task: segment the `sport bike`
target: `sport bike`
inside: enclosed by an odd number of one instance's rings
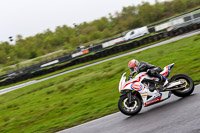
[[[193,92],[194,88],[194,83],[192,79],[187,75],[183,74],[178,74],[174,75],[170,80],[169,78],[169,84],[163,90],[163,86],[162,83],[160,83],[158,78],[147,76],[149,75],[145,72],[141,72],[133,78],[129,79],[126,81],[125,73],[123,74],[119,83],[119,92],[122,94],[119,99],[118,103],[118,107],[121,112],[126,115],[135,115],[141,111],[143,105],[145,107],[163,101],[171,97],[171,93],[179,97],[184,97],[188,96]],[[161,74],[166,77],[168,77],[171,71],[174,66],[174,63],[164,67],[164,70],[159,74]]]

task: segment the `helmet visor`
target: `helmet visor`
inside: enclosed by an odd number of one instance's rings
[[[134,72],[136,70],[132,67],[128,68],[130,69],[130,71]]]

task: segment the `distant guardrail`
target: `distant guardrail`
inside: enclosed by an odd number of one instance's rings
[[[68,61],[69,62],[54,66],[50,68],[38,70],[33,72],[21,73],[15,76],[16,77],[11,77],[5,80],[0,82],[0,86],[12,84],[18,82],[35,77],[39,76],[59,70],[78,64],[94,60],[111,55],[119,52],[128,50],[150,43],[163,39],[167,37],[171,37],[175,36],[195,30],[200,29],[200,23],[194,23],[196,24],[192,24],[182,27],[169,31],[165,31],[154,35],[143,38],[142,39],[131,42],[121,45],[117,45],[114,47],[109,48],[105,49],[102,48],[102,45],[97,46],[89,48],[89,49],[96,50],[102,49],[102,51],[97,52],[91,55],[89,55],[82,57],[77,58],[69,60],[64,57],[60,57],[59,60],[59,62],[65,62],[67,59]]]
[[[200,10],[196,10],[192,12],[191,12],[172,18],[167,21],[163,21],[163,23],[158,22],[160,23],[158,25],[154,25],[154,27],[149,28],[149,32],[152,33],[161,31],[165,30],[166,31],[153,35],[149,36],[139,40],[140,41],[134,41],[127,44],[122,45],[118,45],[125,41],[123,41],[122,37],[119,36],[102,42],[101,43],[94,46],[89,47],[83,50],[75,51],[73,53],[60,56],[54,59],[50,60],[30,66],[13,73],[16,75],[12,76],[4,75],[0,76],[0,80],[7,78],[6,80],[0,82],[0,85],[6,85],[21,81],[30,78],[35,77],[58,70],[77,64],[85,62],[99,58],[129,49],[133,48],[162,39],[166,37],[173,36],[174,36],[188,32],[192,30],[199,29],[200,15]],[[94,54],[88,55],[86,54],[92,53],[90,52],[94,52]],[[53,66],[57,64],[62,64],[58,66]],[[45,69],[45,67],[50,67],[51,65],[51,68]],[[108,48],[112,46],[114,47],[110,48]],[[81,56],[85,55],[84,57]]]

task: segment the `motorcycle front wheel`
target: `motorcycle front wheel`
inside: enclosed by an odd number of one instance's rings
[[[142,108],[142,103],[140,99],[136,96],[132,96],[132,103],[130,104],[127,102],[129,101],[127,95],[122,95],[124,96],[121,96],[118,102],[118,107],[121,112],[126,115],[131,115],[131,116],[135,115],[140,112],[140,111]]]

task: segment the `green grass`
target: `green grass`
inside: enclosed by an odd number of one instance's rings
[[[0,96],[0,132],[4,133],[11,132],[27,132],[25,133],[34,132],[55,132],[67,128],[92,120],[118,111],[117,102],[120,95],[118,91],[118,83],[122,73],[126,71],[129,72],[127,65],[132,58],[136,58],[140,61],[145,61],[161,67],[163,67],[174,62],[175,66],[172,71],[171,75],[178,73],[183,73],[187,74],[193,78],[193,80],[200,80],[200,44],[200,35],[196,35],[185,39],[153,48],[134,54],[130,55],[106,62],[57,77],[32,85],[16,90]]]

